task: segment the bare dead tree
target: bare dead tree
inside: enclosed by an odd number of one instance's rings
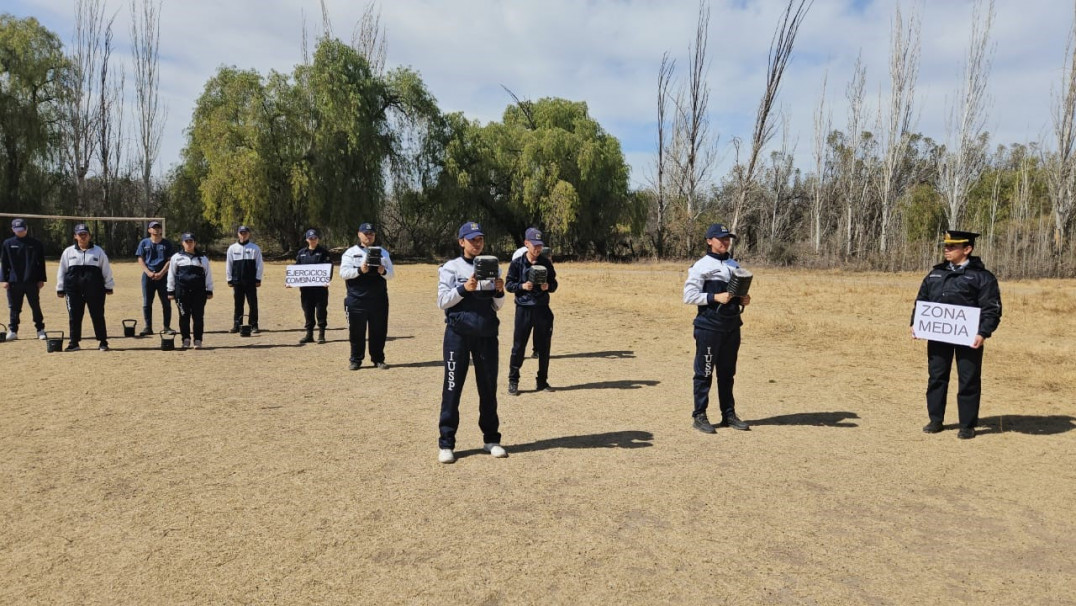
[[[826,111],[826,92],[828,77],[828,70],[823,78],[821,95],[814,119],[814,139],[813,154],[815,162],[815,179],[812,190],[811,214],[812,228],[812,243],[815,251],[819,252],[821,248],[822,234],[823,195],[825,190],[827,169],[830,159],[830,147],[826,142],[831,129],[831,116]]]
[[[155,213],[152,201],[152,171],[159,154],[166,111],[161,105],[159,94],[159,71],[160,3],[152,0],[131,0],[131,24],[132,54],[134,62],[138,141],[136,148],[136,159],[142,182],[142,211],[147,216]]]
[[[97,153],[97,131],[101,113],[98,74],[102,59],[102,34],[104,26],[103,0],[76,0],[74,29],[70,47],[70,69],[67,75],[66,95],[63,113],[63,164],[67,172],[74,178],[76,211],[82,215],[88,200],[86,179]]]
[[[352,37],[352,47],[365,58],[373,74],[381,77],[384,73],[387,57],[387,45],[385,33],[381,18],[380,4],[370,3],[366,7],[360,20],[356,25]]]
[[[846,89],[846,99],[848,103],[848,118],[845,149],[840,160],[843,197],[845,201],[844,232],[844,246],[846,255],[851,255],[853,246],[854,226],[858,220],[856,214],[866,186],[865,179],[861,179],[859,174],[861,162],[860,153],[864,115],[864,96],[866,76],[866,71],[861,55],[857,59],[853,71],[853,77]]]
[[[747,203],[749,191],[754,181],[758,161],[762,148],[773,138],[775,126],[769,121],[771,111],[776,101],[783,75],[791,58],[796,37],[803,20],[813,4],[813,0],[789,0],[783,12],[781,20],[773,35],[768,58],[765,89],[757,109],[755,124],[751,142],[751,147],[745,163],[734,170],[737,191],[734,206],[732,226],[733,232],[737,229]],[[739,164],[739,146],[737,142],[737,163]]]
[[[668,130],[669,89],[675,67],[675,60],[671,60],[667,52],[663,54],[659,70],[659,74],[657,90],[657,108],[658,112],[657,129],[657,143],[656,172],[654,183],[655,197],[654,203],[655,225],[654,245],[657,255],[661,258],[665,253],[665,246],[667,214],[671,201],[666,190],[666,178],[668,154]]]
[[[96,135],[98,139],[97,146],[99,151],[101,195],[102,208],[109,216],[122,214],[117,204],[115,186],[119,180],[119,173],[123,158],[124,144],[123,130],[124,116],[124,84],[125,76],[122,67],[118,73],[112,71],[113,27],[115,15],[106,24],[103,34],[98,84],[101,111]],[[107,240],[111,245],[112,229],[107,232]]]
[[[795,154],[796,142],[789,143],[789,115],[781,112],[781,149],[771,153],[772,202],[770,209],[770,227],[769,236],[771,247],[779,241],[781,227],[788,221],[786,204],[791,187],[790,180],[794,172],[793,158]]]
[[[879,107],[879,132],[882,138],[882,159],[880,169],[880,222],[879,251],[884,254],[888,251],[892,213],[907,184],[904,168],[904,160],[908,150],[913,128],[913,102],[920,58],[920,19],[914,11],[911,15],[906,29],[899,2],[892,23],[890,65],[890,86],[888,102]]]
[[[674,123],[675,138],[673,161],[679,175],[677,179],[679,197],[686,201],[686,208],[688,216],[695,217],[699,211],[698,195],[708,179],[715,161],[714,142],[710,136],[707,114],[709,106],[709,87],[706,81],[708,39],[710,16],[709,3],[705,0],[700,0],[695,40],[689,48],[690,59],[688,77],[685,89],[676,98],[677,117]]]
[[[1054,224],[1053,236],[1054,250],[1059,259],[1062,254],[1066,243],[1068,226],[1072,219],[1076,197],[1076,15],[1069,33],[1063,67],[1063,85],[1061,94],[1055,97],[1052,119],[1057,148],[1052,162],[1047,163],[1049,178],[1049,188]]]
[[[949,112],[947,127],[949,144],[939,163],[939,189],[945,198],[948,224],[951,229],[957,227],[962,219],[968,191],[985,166],[984,141],[984,128],[986,119],[987,81],[991,65],[992,46],[988,41],[995,12],[993,0],[977,0],[973,10],[971,39],[965,62],[961,89]]]

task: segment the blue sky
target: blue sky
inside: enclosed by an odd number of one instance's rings
[[[404,64],[419,72],[444,111],[461,111],[473,120],[496,121],[511,100],[501,87],[506,86],[522,98],[560,97],[587,102],[594,118],[620,140],[632,170],[632,186],[646,185],[655,155],[656,79],[663,52],[677,60],[677,77],[686,73],[689,42],[693,41],[698,7],[696,0],[546,0],[540,2],[481,0],[396,0],[380,4],[390,67]],[[300,59],[303,21],[313,37],[320,27],[320,4],[313,0],[164,0],[162,11],[162,93],[168,109],[159,173],[177,161],[196,97],[220,65],[289,72]],[[869,112],[886,88],[890,28],[895,0],[817,0],[802,28],[779,98],[779,109],[789,117],[789,146],[794,146],[798,165],[807,170],[813,135],[812,116],[818,104],[823,76],[828,78],[828,100],[834,128],[843,128],[848,117],[844,94],[858,54],[866,67]],[[1059,0],[999,0],[991,39],[994,45],[987,124],[995,144],[1049,140],[1051,103],[1060,85],[1067,38],[1073,21],[1073,4]],[[711,131],[719,135],[718,148],[725,160],[717,175],[726,173],[734,137],[749,137],[755,108],[762,90],[767,51],[783,3],[774,0],[712,0],[708,80],[711,91]],[[922,60],[915,104],[918,131],[944,142],[947,108],[957,93],[971,26],[972,0],[902,2],[904,12],[919,10],[922,20]],[[74,0],[7,0],[2,10],[20,17],[34,16],[67,42],[71,37]],[[366,3],[341,0],[326,0],[336,36],[348,41]],[[130,1],[107,0],[108,11],[116,11],[117,57],[127,57]]]

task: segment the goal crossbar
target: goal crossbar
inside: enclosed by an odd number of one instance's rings
[[[59,215],[25,214],[11,213],[0,213],[0,217],[5,217],[29,219],[49,219],[76,220],[85,222],[98,221],[125,221],[140,222],[157,221],[161,223],[162,231],[163,236],[166,232],[166,219],[162,217],[140,217],[122,216],[118,217],[110,216],[93,216]]]

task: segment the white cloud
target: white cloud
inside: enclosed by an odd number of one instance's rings
[[[407,65],[419,72],[444,111],[461,111],[473,119],[498,120],[510,99],[500,86],[505,85],[523,98],[558,96],[587,102],[594,117],[619,139],[633,169],[633,184],[642,185],[653,160],[656,74],[664,51],[676,58],[679,77],[686,73],[688,44],[694,40],[697,0],[548,0],[544,2],[396,0],[381,5],[390,66]],[[220,65],[289,72],[299,60],[303,20],[312,33],[321,27],[320,3],[314,1],[258,0],[165,0],[162,13],[162,92],[170,109],[160,162],[167,166],[177,161],[195,99]],[[857,56],[862,53],[872,103],[886,86],[890,26],[895,0],[817,0],[804,23],[780,96],[805,170],[822,76],[828,72],[828,93],[835,129],[844,127],[846,108],[843,96]],[[1058,87],[1067,34],[1073,19],[1071,4],[1055,0],[999,1],[992,36],[996,51],[990,81],[991,106],[987,124],[995,144],[1038,140],[1048,129],[1052,90]],[[712,130],[720,134],[723,147],[736,136],[747,137],[764,80],[766,56],[782,3],[769,0],[713,0],[709,45]],[[956,95],[970,32],[971,0],[923,2],[922,61],[918,91],[919,131],[943,141],[947,100]],[[64,39],[70,39],[72,0],[16,0],[9,10],[19,16],[35,16]],[[336,36],[348,41],[365,5],[345,0],[326,0]],[[110,10],[118,10],[117,42],[125,48],[128,35],[128,2],[109,1]],[[906,15],[913,3],[903,2]]]

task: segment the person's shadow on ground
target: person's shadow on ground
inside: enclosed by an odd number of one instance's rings
[[[660,381],[654,380],[633,380],[627,380],[605,381],[566,386],[555,386],[556,391],[590,390],[595,389],[639,389],[643,387],[652,387],[660,384]]]
[[[626,448],[630,449],[643,448],[652,446],[653,434],[650,432],[631,430],[625,431],[569,436],[545,439],[523,444],[509,444],[504,446],[510,455],[526,453],[544,450],[559,449],[589,449],[612,448]],[[458,458],[472,455],[487,454],[481,449],[472,449],[455,453]]]
[[[754,420],[747,420],[750,425],[804,425],[830,427],[858,427],[857,423],[851,422],[847,420],[860,418],[856,413],[847,411],[833,411],[831,412],[810,412],[789,414]]]
[[[628,350],[610,350],[608,351],[602,351],[574,353],[550,355],[550,359],[583,358],[597,358],[616,359],[635,358],[634,351]]]
[[[1076,429],[1076,417],[1065,415],[1001,415],[980,419],[977,431],[980,435],[987,434],[1013,432],[1030,435],[1056,435]]]

